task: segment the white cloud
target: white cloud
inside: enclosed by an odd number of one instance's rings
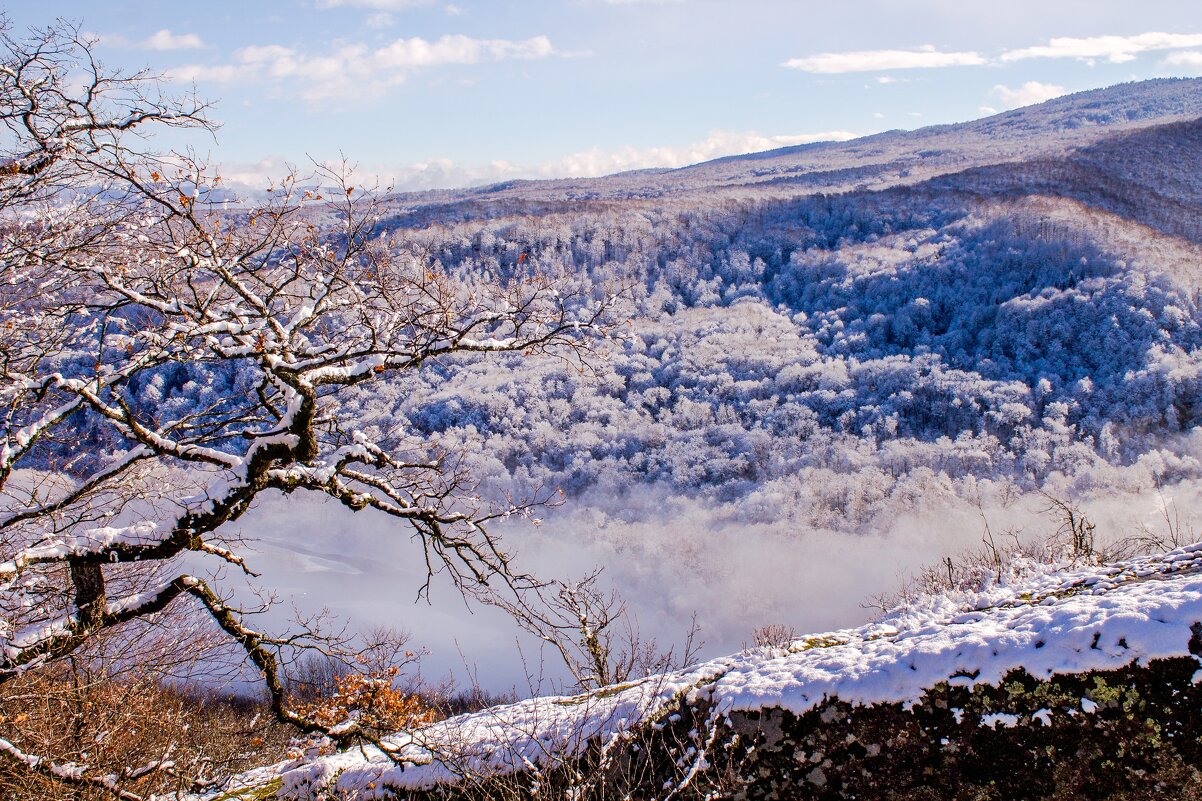
[[[526,40],[480,39],[459,35],[447,35],[433,42],[420,38],[398,39],[383,47],[373,48],[363,44],[344,44],[326,53],[305,53],[292,48],[276,45],[246,47],[235,52],[233,63],[221,65],[188,65],[168,72],[175,79],[229,83],[262,80],[299,83],[302,97],[313,103],[335,97],[358,97],[378,95],[389,87],[399,84],[415,69],[451,65],[465,65],[506,60],[543,58],[555,54],[552,44],[546,36],[537,36]]]
[[[173,34],[169,29],[161,29],[138,44],[138,48],[162,51],[189,49],[198,49],[206,47],[198,35],[190,33],[182,34]]]
[[[1113,63],[1124,63],[1135,59],[1139,53],[1202,46],[1202,34],[1173,34],[1161,32],[1149,32],[1136,35],[1122,36],[1115,35],[1084,38],[1061,37],[1053,39],[1046,45],[1008,51],[1002,54],[1001,61],[1006,62],[1036,58],[1074,58],[1089,61],[1099,59],[1105,59]]]
[[[650,168],[677,168],[725,156],[741,154],[821,141],[854,139],[858,134],[840,131],[793,135],[764,135],[754,132],[713,131],[706,139],[685,146],[645,148],[626,147],[613,150],[591,149],[539,164],[519,165],[501,159],[487,164],[467,165],[443,158],[434,158],[406,165],[365,167],[360,171],[400,191],[476,186],[514,179],[539,179],[600,176],[630,170]],[[277,181],[287,172],[287,164],[282,158],[272,158],[249,164],[224,164],[221,171],[225,183],[261,190],[273,179]]]
[[[578,177],[593,177],[628,170],[650,168],[677,168],[725,156],[742,154],[822,141],[854,139],[858,134],[842,131],[832,131],[812,134],[767,136],[752,132],[714,131],[704,140],[681,147],[661,147],[641,149],[630,147],[607,151],[598,148],[570,155],[560,160],[540,167],[540,171],[550,175]]]
[[[317,7],[322,8],[349,7],[365,8],[386,11],[398,11],[430,3],[433,0],[318,0]]]
[[[916,50],[884,50],[825,53],[787,60],[783,66],[813,73],[831,74],[923,68],[934,68],[954,66],[973,66],[987,63],[985,58],[978,53],[970,51],[960,52],[942,52],[930,45]]]
[[[187,83],[209,82],[231,84],[251,80],[254,76],[254,71],[252,67],[241,64],[230,64],[226,65],[186,65],[166,70],[167,77],[172,80]]]
[[[1075,58],[1091,63],[1102,58],[1116,64],[1127,62],[1146,52],[1202,47],[1202,34],[1175,34],[1159,32],[1148,32],[1129,36],[1104,36],[1084,38],[1061,37],[1052,39],[1045,45],[1004,51],[997,57],[986,57],[975,51],[944,52],[930,45],[914,50],[894,49],[824,53],[787,60],[783,66],[812,73],[831,74],[998,64],[1037,58]],[[1165,63],[1175,66],[1197,66],[1195,53],[1172,53]]]
[[[1166,66],[1188,71],[1192,74],[1197,74],[1202,68],[1202,51],[1181,51],[1170,53],[1164,60],[1163,64]]]
[[[1017,88],[1011,88],[1004,85],[996,85],[991,91],[991,95],[995,97],[1000,101],[1003,108],[1009,109],[1036,104],[1064,95],[1066,91],[1064,87],[1052,84],[1047,84],[1036,81],[1030,81]]]
[[[239,186],[258,191],[263,190],[270,184],[283,178],[290,170],[290,166],[284,159],[276,157],[263,159],[254,163],[225,162],[220,165],[218,170],[223,184]]]
[[[645,4],[657,4],[680,3],[686,2],[685,0],[605,0],[606,3],[610,5],[622,5]]]
[[[395,24],[395,18],[390,12],[377,12],[368,16],[366,20],[367,25],[372,28],[383,28],[390,27]]]

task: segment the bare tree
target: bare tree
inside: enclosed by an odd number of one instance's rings
[[[702,644],[697,639],[698,627],[694,617],[679,648],[662,649],[656,640],[642,636],[625,603],[615,591],[607,593],[597,585],[603,571],[598,569],[576,581],[558,581],[532,588],[516,601],[495,595],[490,602],[506,610],[522,627],[552,648],[572,676],[579,690],[595,689],[682,667],[692,662]]]
[[[185,603],[204,612],[263,677],[275,719],[346,743],[365,734],[352,725],[332,726],[299,713],[289,701],[283,667],[298,647],[328,645],[314,626],[274,636],[253,628],[215,580],[183,572],[178,557],[198,554],[254,577],[229,529],[264,491],[315,493],[333,498],[353,510],[372,508],[394,518],[421,539],[428,575],[444,571],[465,592],[485,592],[491,583],[524,584],[486,524],[540,499],[491,505],[475,496],[470,475],[434,442],[408,432],[386,449],[339,416],[339,398],[347,389],[461,354],[550,353],[577,360],[603,326],[613,298],[526,263],[503,275],[450,276],[434,265],[403,258],[380,231],[376,194],[352,187],[345,172],[320,169],[308,188],[289,174],[258,207],[232,207],[221,199],[220,178],[193,156],[152,153],[143,135],[157,125],[209,128],[201,103],[165,97],[155,76],[106,72],[75,28],[61,24],[16,39],[6,23],[0,36],[0,117],[7,126],[0,161],[0,526],[0,684],[65,659],[101,637]],[[186,368],[189,380],[175,388],[177,414],[145,400],[147,382]],[[77,765],[57,778],[97,784],[121,796],[120,776],[97,777]],[[50,764],[2,740],[0,755],[44,773]]]
[[[1048,504],[1043,511],[1058,522],[1058,526],[1050,541],[1066,548],[1073,561],[1096,562],[1103,558],[1095,546],[1095,525],[1074,503],[1046,492],[1040,492]]]

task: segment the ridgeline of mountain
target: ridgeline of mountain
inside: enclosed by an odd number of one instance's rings
[[[396,196],[392,202],[405,209],[484,204],[500,208],[510,203],[550,204],[590,201],[683,200],[704,192],[707,196],[772,198],[819,192],[830,193],[913,184],[941,175],[987,165],[1060,157],[1118,134],[1202,117],[1202,79],[1157,79],[1076,93],[970,122],[927,127],[912,131],[893,130],[845,142],[822,142],[724,158],[676,169],[639,170],[598,178],[514,181],[473,189],[439,191]]]

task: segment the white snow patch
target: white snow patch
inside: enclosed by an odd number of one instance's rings
[[[982,716],[981,721],[981,726],[992,729],[1003,728],[1012,728],[1017,727],[1019,723],[1019,719],[1016,715],[1007,713],[993,713]]]

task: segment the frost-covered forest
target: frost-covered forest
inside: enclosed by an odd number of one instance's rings
[[[877,191],[767,197],[748,187],[743,198],[690,189],[686,200],[578,202],[554,200],[535,210],[483,197],[396,216],[392,233],[408,250],[458,272],[501,276],[525,263],[602,285],[623,287],[630,320],[590,375],[553,362],[441,363],[354,401],[354,415],[386,436],[389,425],[480,443],[481,466],[498,492],[511,481],[553,485],[574,496],[599,487],[616,494],[647,481],[741,506],[750,519],[787,516],[853,530],[889,504],[902,509],[934,482],[1008,481],[1029,490],[1056,478],[1082,491],[1122,480],[1123,468],[1142,463],[1148,474],[1168,483],[1195,474],[1188,439],[1199,415],[1199,254],[1197,176],[1202,165],[1202,126],[1192,121],[1118,135],[1079,149],[996,168],[983,167]]]
[[[978,122],[727,160],[673,172],[650,172],[573,182],[517,183],[477,190],[390,198],[381,225],[381,241],[401,256],[473,281],[495,281],[534,270],[588,293],[617,294],[624,321],[587,365],[519,354],[440,358],[342,397],[339,412],[386,448],[419,438],[460,456],[486,499],[517,497],[533,488],[562,492],[563,506],[542,511],[540,531],[524,523],[505,530],[508,541],[543,573],[562,567],[552,554],[579,548],[609,567],[612,579],[636,599],[679,620],[700,604],[703,618],[721,616],[686,576],[704,574],[734,592],[757,575],[750,567],[727,575],[731,549],[816,570],[795,607],[784,587],[751,604],[752,613],[815,625],[854,622],[865,596],[886,590],[919,563],[977,541],[983,511],[995,526],[1043,535],[1041,491],[1099,507],[1103,532],[1116,535],[1147,518],[1202,474],[1194,431],[1202,406],[1199,358],[1202,237],[1196,181],[1202,166],[1202,125],[1189,119],[1202,103],[1197,81],[1165,81],[1087,93]],[[251,389],[239,374],[176,363],[139,385],[139,402],[172,417]],[[729,613],[710,622],[711,650],[734,647],[754,622]],[[313,547],[323,558],[346,552],[345,543],[318,530]],[[874,552],[886,556],[856,584],[852,564]],[[917,520],[933,533],[917,546],[898,529]],[[821,559],[844,566],[823,577]],[[335,518],[318,528],[355,528]]]
[[[920,189],[773,203],[733,203],[699,212],[623,212],[612,217],[491,221],[481,232],[441,227],[416,234],[418,246],[455,268],[502,272],[519,257],[605,282],[618,274],[630,287],[631,322],[592,376],[548,362],[481,367],[460,363],[439,365],[358,402],[356,417],[454,437],[479,437],[493,478],[555,484],[576,495],[600,484],[615,492],[648,480],[730,501],[746,500],[775,487],[808,487],[813,503],[798,500],[787,508],[822,521],[855,521],[885,496],[905,492],[908,479],[927,475],[1012,481],[1036,487],[1056,472],[1085,481],[1165,448],[1193,426],[1198,400],[1198,308],[1187,270],[1195,251],[1192,242],[1146,232],[1159,245],[1136,256],[1112,245],[1108,232],[1127,233],[1138,224],[1061,199],[979,202],[970,212],[964,197]],[[859,474],[879,495],[864,495],[826,474]],[[1188,474],[1192,463],[1167,457],[1159,472],[1166,481]]]

